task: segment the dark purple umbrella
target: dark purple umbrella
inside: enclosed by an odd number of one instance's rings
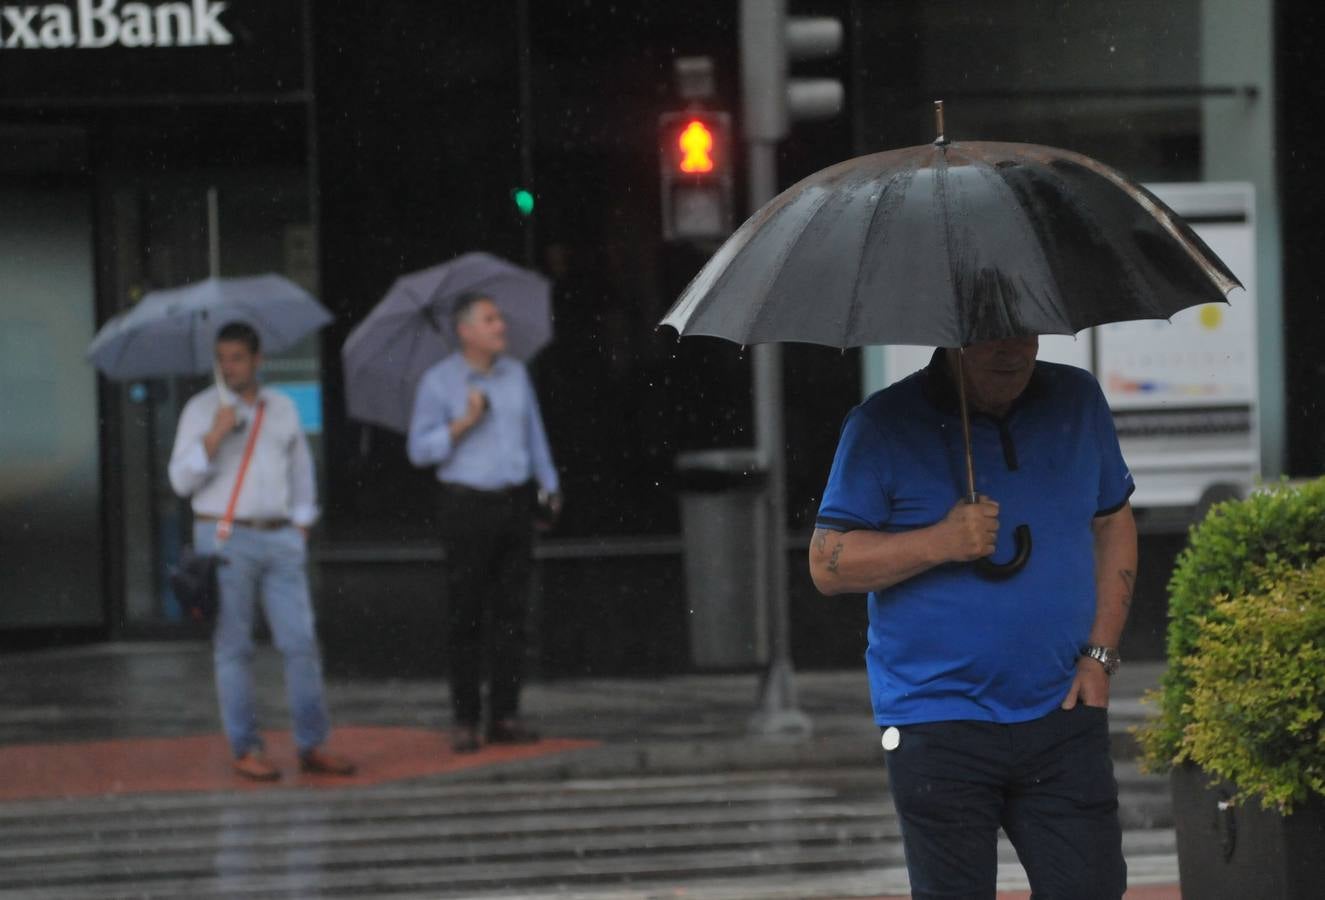
[[[450,313],[457,297],[476,291],[493,299],[507,322],[508,354],[528,361],[552,339],[551,283],[541,275],[486,253],[470,252],[438,266],[401,276],[364,320],[349,335],[342,349],[348,416],[359,421],[380,425],[402,433],[408,430],[416,386],[425,371],[458,348]]]

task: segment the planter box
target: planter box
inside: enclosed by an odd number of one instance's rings
[[[1325,802],[1318,801],[1300,808],[1288,817],[1263,810],[1257,800],[1232,808],[1225,804],[1232,791],[1225,785],[1208,786],[1212,778],[1204,771],[1189,765],[1173,771],[1171,781],[1182,896],[1198,900],[1316,900],[1325,895]]]

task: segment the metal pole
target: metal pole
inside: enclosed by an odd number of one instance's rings
[[[219,278],[220,272],[219,200],[216,186],[210,186],[207,191],[207,218],[208,240],[209,274],[211,278]]]
[[[798,709],[790,644],[790,615],[786,549],[784,541],[786,517],[785,445],[783,411],[782,354],[780,344],[767,343],[754,346],[753,387],[757,451],[767,476],[760,532],[762,553],[756,561],[765,572],[762,580],[767,596],[770,659],[760,690],[759,708],[749,721],[750,732],[768,736],[808,737],[812,730],[811,719]],[[751,138],[748,153],[750,210],[757,210],[776,195],[776,143]]]
[[[770,660],[760,690],[759,707],[748,722],[751,733],[769,736],[803,737],[811,732],[811,721],[797,707],[790,648],[790,614],[787,590],[788,575],[784,539],[786,523],[785,448],[783,421],[782,356],[779,344],[761,344],[754,347],[753,386],[757,455],[768,477],[756,524],[756,588],[766,600]],[[787,20],[784,0],[740,0],[740,31],[743,125],[748,145],[749,210],[753,213],[777,194],[776,146],[787,132]]]
[[[967,503],[978,503],[979,497],[976,489],[973,462],[973,453],[968,402],[964,374],[964,348],[958,348],[956,355],[956,376],[959,400],[959,406],[964,446],[964,455],[967,489]]]
[[[535,194],[533,150],[534,142],[534,117],[532,79],[532,41],[529,0],[517,0],[517,39],[520,118],[520,156],[521,188]],[[523,253],[525,266],[532,268],[536,267],[536,245],[535,222],[533,216],[525,216],[523,223]]]

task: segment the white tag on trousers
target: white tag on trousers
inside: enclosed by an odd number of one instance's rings
[[[898,748],[900,745],[901,734],[898,728],[891,726],[883,731],[881,740],[882,746],[885,751],[892,751]]]

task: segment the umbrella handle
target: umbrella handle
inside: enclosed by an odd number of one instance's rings
[[[979,574],[992,580],[1006,579],[1020,572],[1029,560],[1032,547],[1031,533],[1027,525],[1023,524],[1014,529],[1015,551],[1013,558],[1005,563],[995,563],[988,557],[977,560],[974,565]],[[979,502],[979,496],[976,489],[968,406],[964,373],[964,348],[959,348],[956,357],[956,376],[959,398],[960,417],[964,444],[964,456],[967,484],[966,502],[973,504]]]
[[[994,580],[1006,579],[1020,572],[1029,560],[1032,548],[1031,532],[1027,524],[1017,525],[1014,533],[1015,543],[1015,552],[1012,559],[1004,563],[996,563],[989,557],[979,559],[974,564],[977,572],[984,577]]]

